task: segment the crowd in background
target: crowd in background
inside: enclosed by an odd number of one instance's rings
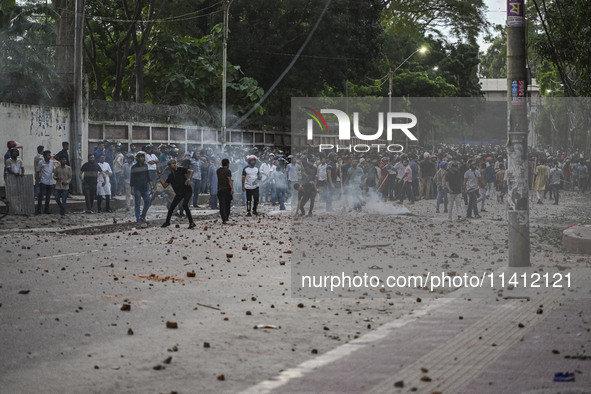
[[[211,209],[218,209],[218,172],[222,159],[228,159],[234,185],[233,206],[247,204],[247,193],[241,186],[244,169],[249,166],[247,157],[253,158],[258,179],[254,182],[261,202],[285,209],[285,203],[291,200],[299,214],[303,214],[308,203],[308,214],[312,214],[316,199],[323,203],[325,211],[332,212],[334,201],[341,201],[352,209],[361,209],[369,198],[412,204],[421,200],[434,200],[434,213],[448,213],[451,220],[454,205],[457,218],[478,218],[490,202],[505,203],[508,174],[506,148],[502,146],[443,145],[410,147],[405,153],[373,152],[357,153],[347,150],[320,152],[315,148],[270,147],[227,146],[223,152],[212,147],[186,152],[173,145],[131,144],[126,152],[122,144],[105,141],[97,144],[80,170],[86,202],[86,213],[93,213],[93,203],[97,203],[97,212],[102,212],[104,200],[106,212],[111,210],[111,197],[124,196],[128,211],[138,198],[132,194],[131,175],[139,154],[144,156],[151,189],[150,202],[159,197],[166,198],[169,204],[175,194],[158,185],[158,172],[166,179],[170,160],[175,159],[191,169],[192,207],[199,208],[199,194],[208,194],[206,205]],[[529,182],[539,204],[549,197],[558,205],[560,190],[577,190],[584,194],[589,183],[589,161],[580,153],[553,152],[548,149],[537,149],[530,152]],[[40,146],[34,159],[35,179],[36,213],[49,212],[49,202],[52,194],[58,203],[62,215],[66,215],[66,201],[72,190],[72,176],[68,143],[64,142],[62,151],[54,154]],[[21,176],[25,172],[14,141],[9,141],[5,159],[5,176]],[[466,206],[464,214],[460,201]]]

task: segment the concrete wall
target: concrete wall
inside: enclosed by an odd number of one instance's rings
[[[6,143],[11,140],[15,140],[21,148],[21,157],[25,166],[25,174],[34,174],[33,161],[37,146],[42,145],[54,154],[62,150],[62,141],[70,141],[70,108],[46,107],[6,103],[0,103],[0,134],[1,138],[0,145],[2,156],[7,152]],[[4,179],[0,176],[0,186],[4,186]],[[2,162],[2,171],[5,166]]]
[[[161,144],[174,144],[182,151],[193,151],[207,146],[218,148],[222,146],[220,139],[220,132],[214,128],[180,125],[133,122],[102,122],[89,120],[87,138],[89,151],[93,151],[98,143],[105,140],[112,142],[120,142],[126,151],[132,142],[140,146],[151,143],[157,146]],[[274,131],[246,130],[230,130],[227,145],[234,146],[252,146],[256,145],[277,146],[291,146],[291,134]]]

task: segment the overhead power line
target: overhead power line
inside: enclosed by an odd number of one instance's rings
[[[202,15],[202,13],[212,8],[219,7],[223,2],[219,2],[205,8],[181,15],[158,19],[122,19],[105,17],[98,15],[87,15],[86,19],[93,19],[102,21],[106,22],[125,23],[151,22],[156,23],[166,23],[177,22],[195,19],[205,17],[216,14],[222,12],[222,9],[216,10]]]
[[[327,2],[324,8],[306,39],[290,63],[283,72],[274,83],[271,87],[255,105],[244,115],[237,120],[229,129],[234,129],[247,119],[252,113],[258,109],[276,87],[290,70],[298,59],[303,51],[306,47],[320,23],[326,12],[330,4],[331,0],[327,0]]]

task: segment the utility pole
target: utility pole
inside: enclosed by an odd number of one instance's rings
[[[388,101],[389,105],[388,106],[389,112],[393,112],[391,110],[391,101],[393,85],[393,75],[391,67],[389,70],[388,77],[389,84],[388,97]]]
[[[73,88],[73,97],[71,130],[72,148],[72,165],[73,175],[72,180],[74,188],[78,193],[82,193],[82,186],[79,181],[80,169],[82,165],[82,130],[84,126],[83,111],[83,62],[84,14],[85,0],[76,0],[75,7],[75,29],[74,48],[73,67],[74,71]]]
[[[507,151],[508,161],[508,211],[509,267],[530,267],[529,200],[529,178],[528,143],[528,121],[526,100],[527,84],[525,31],[524,0],[507,0],[507,89],[508,131]]]
[[[230,5],[232,0],[224,0],[223,3],[223,61],[222,80],[222,102],[221,125],[221,136],[222,150],[224,150],[228,140],[227,136],[226,125],[227,121],[226,119],[227,105],[226,101],[227,101],[226,93],[227,87],[227,45],[228,31],[229,11]]]

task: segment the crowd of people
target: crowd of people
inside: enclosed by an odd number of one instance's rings
[[[503,203],[507,189],[507,158],[504,146],[443,145],[424,147],[411,147],[408,153],[358,153],[347,151],[321,153],[311,148],[294,149],[293,155],[288,148],[227,146],[223,152],[212,147],[184,152],[173,145],[130,145],[127,152],[120,143],[99,142],[80,169],[80,177],[86,205],[85,213],[98,213],[111,210],[111,197],[124,195],[126,210],[131,210],[133,204],[136,222],[145,222],[148,211],[155,198],[160,197],[167,199],[168,213],[163,226],[169,226],[172,214],[188,218],[190,228],[195,227],[190,208],[199,208],[199,195],[207,193],[209,209],[219,209],[223,223],[228,223],[231,207],[246,206],[246,216],[259,215],[259,205],[267,203],[285,211],[288,200],[292,202],[295,214],[312,216],[317,198],[327,212],[332,212],[339,201],[341,209],[361,210],[369,199],[412,204],[420,200],[434,200],[434,213],[447,213],[449,220],[481,217],[480,213],[486,212],[487,202],[496,198],[497,203]],[[531,152],[530,184],[540,205],[549,196],[558,205],[560,190],[577,190],[584,194],[589,182],[589,162],[578,152],[570,154],[539,149]],[[55,154],[39,146],[34,160],[35,178],[36,214],[49,213],[49,205],[52,194],[59,207],[61,216],[65,216],[68,196],[72,191],[72,170],[70,166],[69,143],[63,142],[61,151]],[[5,159],[5,176],[23,176],[24,168],[14,141],[8,141]]]
[[[436,146],[410,148],[410,153],[382,154],[378,152],[370,153],[332,152],[326,155],[306,149],[296,155],[295,160],[300,176],[297,187],[303,198],[298,210],[300,215],[305,214],[303,207],[310,200],[309,215],[314,206],[314,196],[319,193],[326,204],[326,212],[333,210],[333,201],[346,196],[345,203],[358,211],[371,196],[378,196],[381,200],[413,203],[420,200],[434,200],[434,213],[447,213],[449,220],[479,219],[491,202],[506,203],[508,174],[506,150],[504,146],[479,146],[440,145]],[[549,149],[535,149],[530,152],[529,184],[536,192],[538,205],[548,198],[558,204],[560,190],[575,190],[585,194],[589,180],[589,168],[591,164],[581,153],[575,152],[569,155],[563,152],[553,152]],[[314,188],[304,187],[306,183],[316,184]]]

